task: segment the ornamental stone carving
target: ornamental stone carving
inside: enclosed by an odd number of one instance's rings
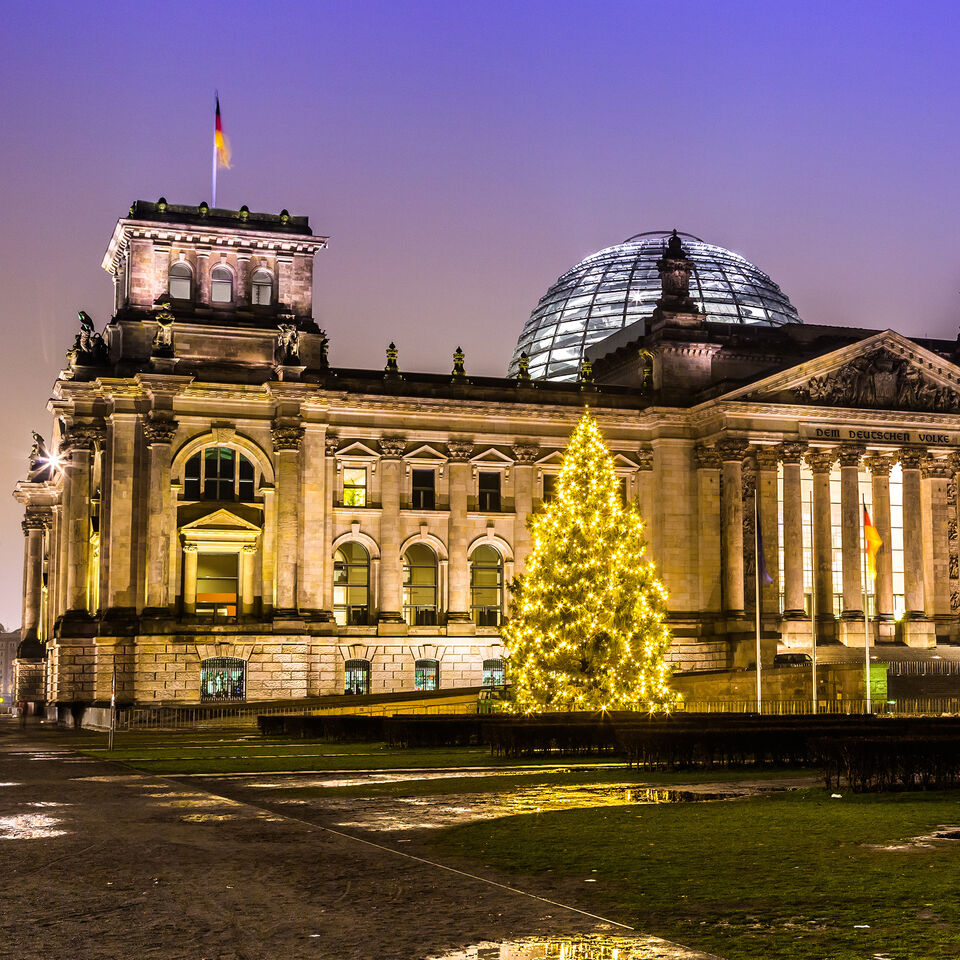
[[[24,534],[28,534],[30,530],[41,530],[48,529],[51,524],[51,517],[49,511],[43,512],[28,510],[21,524]]]
[[[927,454],[926,448],[919,446],[910,446],[902,448],[898,454],[898,459],[902,469],[919,469],[921,461]]]
[[[143,431],[145,439],[148,445],[159,444],[168,444],[172,443],[179,425],[176,420],[168,419],[148,419],[143,422]]]
[[[953,471],[950,463],[947,459],[937,458],[929,455],[920,460],[920,465],[921,477],[925,479],[949,479],[952,475]]]
[[[710,446],[703,445],[699,445],[694,448],[694,452],[697,463],[698,469],[719,469],[720,465],[720,457],[716,449]]]
[[[385,436],[380,438],[379,443],[381,453],[384,459],[401,459],[406,447],[406,438],[401,436]]]
[[[303,427],[295,425],[275,425],[272,429],[271,433],[274,447],[276,451],[285,450],[298,450],[302,440],[304,432]]]
[[[814,474],[829,474],[836,459],[836,451],[831,449],[827,450],[823,449],[813,449],[806,452],[805,459]]]
[[[778,455],[781,462],[785,464],[800,464],[803,460],[806,454],[808,448],[806,443],[802,441],[787,441],[780,444],[777,448]]]
[[[720,458],[723,462],[742,461],[748,448],[748,444],[745,440],[733,438],[722,438],[715,444],[715,448]]]
[[[535,460],[540,449],[538,444],[527,442],[521,442],[513,445],[512,449],[516,462],[520,464],[532,464]]]
[[[642,448],[637,451],[636,456],[639,470],[644,471],[652,471],[654,466],[654,451],[650,448]]]
[[[461,440],[452,440],[447,443],[448,456],[450,460],[462,462],[469,461],[473,453],[474,445],[473,441]]]
[[[855,444],[842,444],[838,450],[838,459],[841,467],[859,467],[861,460],[866,452],[863,446]]]
[[[664,310],[678,312],[693,312],[697,309],[689,294],[689,286],[693,263],[688,257],[676,230],[674,230],[665,249],[662,257],[656,264],[660,278],[662,294],[657,304]]]
[[[753,453],[758,471],[771,471],[776,469],[780,456],[778,448],[771,446],[755,447]]]
[[[276,362],[281,365],[296,366],[300,364],[300,334],[294,323],[280,323],[278,327],[278,332],[276,344]]]
[[[893,461],[891,458],[879,455],[872,455],[865,458],[864,464],[873,476],[877,476],[888,477],[893,465]]]
[[[105,428],[102,424],[90,423],[75,423],[66,431],[61,439],[60,449],[62,454],[73,450],[90,450],[97,446],[102,446],[105,438]]]
[[[72,367],[81,366],[96,366],[105,364],[108,360],[108,348],[101,334],[95,331],[91,319],[87,313],[81,310],[77,312],[81,328],[76,335],[73,346],[67,351],[66,356]]]
[[[927,377],[909,360],[894,355],[882,348],[868,355],[855,358],[835,372],[819,377],[815,377],[794,391],[797,402],[834,406],[910,410],[919,410],[951,413],[960,412],[960,395],[953,389],[939,385]]]
[[[340,442],[339,437],[335,436],[327,436],[324,441],[325,445],[325,452],[326,456],[331,457],[335,456]]]

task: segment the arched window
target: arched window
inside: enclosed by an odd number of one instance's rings
[[[268,270],[261,268],[253,272],[252,281],[251,301],[255,305],[270,305],[272,298],[272,275]]]
[[[409,547],[403,558],[403,600],[405,621],[411,626],[436,625],[438,609],[437,594],[437,558],[433,551],[423,543],[415,543]]]
[[[243,700],[245,696],[245,661],[237,658],[220,657],[201,660],[201,700]]]
[[[255,476],[253,464],[239,452],[227,447],[209,447],[191,456],[185,465],[184,482],[184,496],[186,500],[253,501],[255,494]]]
[[[435,690],[439,688],[439,664],[437,660],[417,660],[415,663],[415,690]]]
[[[185,300],[190,300],[192,296],[192,270],[189,264],[182,261],[178,261],[170,266],[168,277],[169,285],[169,294],[172,299]]]
[[[470,569],[471,573],[471,610],[474,623],[479,626],[499,626],[502,616],[503,594],[503,562],[500,553],[491,545],[481,545],[476,548],[471,557]]]
[[[345,662],[345,693],[363,695],[370,694],[370,661],[363,659],[352,659]]]
[[[336,622],[340,625],[367,625],[369,614],[369,558],[367,552],[362,545],[356,542],[349,542],[344,544],[335,552],[334,563],[334,614]]]
[[[211,303],[231,303],[233,299],[233,275],[229,268],[221,264],[214,267],[211,273]]]
[[[505,663],[502,658],[484,660],[482,666],[482,686],[501,686],[505,684],[506,678]]]

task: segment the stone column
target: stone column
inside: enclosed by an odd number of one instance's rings
[[[647,545],[648,554],[652,557],[654,513],[653,506],[654,454],[652,448],[641,448],[637,453],[638,470],[637,477],[637,497],[642,520],[644,524],[644,535]]]
[[[836,453],[832,450],[815,449],[807,452],[806,460],[813,473],[813,525],[815,553],[813,560],[813,588],[815,592],[817,617],[817,642],[833,639],[835,634],[835,621],[833,609],[833,584],[831,503],[830,474]]]
[[[742,463],[747,447],[746,441],[735,439],[722,439],[715,445],[722,464],[721,506],[723,550],[723,599],[725,611],[732,616],[744,616],[743,513],[742,488]]]
[[[766,570],[771,579],[770,583],[761,582],[761,606],[765,618],[780,617],[780,576],[778,558],[779,552],[778,497],[778,481],[777,466],[779,458],[779,450],[774,447],[760,447],[755,450],[755,456],[757,467],[757,489],[758,495],[762,545]]]
[[[66,553],[65,562],[66,586],[65,610],[67,614],[85,616],[87,612],[87,583],[90,542],[90,480],[93,446],[100,433],[95,427],[75,426],[66,434],[65,443],[68,449],[64,464],[66,496],[65,501],[64,529]]]
[[[847,645],[862,645],[864,632],[863,611],[863,546],[861,538],[862,522],[861,498],[859,484],[860,461],[866,450],[857,444],[844,444],[839,450],[841,481],[841,526],[843,609],[840,627],[840,640]]]
[[[791,636],[798,635],[797,639],[805,643],[810,635],[804,597],[803,516],[803,501],[801,477],[801,462],[806,451],[806,443],[792,441],[780,444],[779,453],[783,469],[782,495],[783,499],[784,576],[784,621],[791,621],[790,628]]]
[[[300,480],[300,447],[303,436],[303,427],[297,424],[276,423],[272,430],[272,435],[276,458],[277,514],[276,585],[276,604],[275,617],[296,617],[298,601],[297,593]]]
[[[902,472],[905,609],[907,618],[924,618],[923,552],[921,500],[920,463],[926,452],[925,448],[903,448],[899,455]]]
[[[21,641],[29,642],[37,640],[41,631],[40,625],[42,590],[43,538],[48,522],[45,517],[33,511],[28,510],[21,526],[25,535],[21,637]]]
[[[471,621],[469,567],[467,555],[468,539],[467,511],[472,469],[470,460],[473,450],[473,442],[452,440],[448,442],[449,464],[449,504],[448,537],[449,567],[448,573],[449,605],[447,616],[448,623],[465,623]]]
[[[145,606],[151,612],[168,611],[171,603],[170,575],[169,568],[171,530],[168,526],[171,500],[171,445],[179,424],[173,420],[150,420],[144,421],[143,430],[148,449],[149,471],[149,503],[147,515],[147,572]]]
[[[197,578],[198,556],[196,544],[185,544],[183,548],[184,564],[184,582],[183,593],[184,613],[192,615],[196,613],[197,593]]]
[[[138,562],[138,554],[144,546],[137,535],[138,495],[143,495],[138,483],[135,487],[135,475],[137,467],[136,444],[138,415],[134,410],[134,398],[119,393],[113,398],[114,410],[108,421],[108,456],[104,459],[103,496],[103,516],[106,538],[101,532],[101,574],[106,588],[102,593],[106,617],[128,618],[136,614],[138,586],[142,585],[143,568]]]
[[[699,583],[699,608],[705,614],[719,615],[722,607],[723,587],[721,581],[722,559],[720,457],[715,449],[705,446],[699,446],[694,449],[697,465]]]
[[[255,562],[257,550],[256,546],[252,544],[242,546],[239,559],[241,587],[240,608],[241,615],[247,617],[252,616],[255,612],[254,581]]]
[[[323,586],[323,609],[332,615],[334,600],[333,567],[333,500],[336,483],[336,454],[339,444],[339,438],[329,435],[325,437],[324,454],[324,547],[326,562]],[[379,563],[371,556],[368,592],[368,622],[372,623],[376,608],[376,597],[379,587]]]
[[[892,639],[892,623],[894,614],[890,492],[889,479],[892,462],[888,457],[875,455],[867,458],[865,462],[871,473],[872,491],[872,505],[871,518],[883,543],[876,557],[877,575],[875,584],[876,606],[878,625],[878,634],[881,639]]]
[[[927,456],[920,463],[922,495],[925,608],[927,614],[943,624],[950,618],[947,485],[952,469],[949,460]]]
[[[380,623],[398,624],[403,622],[402,607],[402,570],[400,552],[400,493],[402,470],[402,456],[406,445],[404,437],[382,437],[379,443],[382,455],[381,464],[381,515],[380,528],[381,572]]]
[[[312,618],[323,621],[332,621],[332,606],[325,606],[324,596],[326,580],[332,580],[332,560],[328,559],[331,544],[326,532],[326,516],[329,512],[326,483],[325,425],[307,424],[302,447],[302,493],[301,502],[303,514],[300,526],[300,574],[298,590],[300,610]]]
[[[250,252],[240,252],[237,256],[237,276],[235,297],[235,301],[238,307],[245,307],[249,306],[251,301],[250,278]]]
[[[514,503],[515,515],[514,520],[513,547],[515,563],[514,570],[517,575],[522,574],[525,568],[525,561],[530,549],[530,537],[528,523],[533,507],[533,494],[535,478],[534,462],[539,452],[539,446],[535,443],[517,443],[512,447],[515,458],[514,475]]]

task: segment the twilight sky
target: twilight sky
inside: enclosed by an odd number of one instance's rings
[[[555,278],[584,256],[637,232],[675,226],[746,255],[774,278],[808,322],[896,328],[907,334],[955,337],[960,319],[960,176],[960,16],[954,3],[734,2],[448,3],[370,2],[41,2],[5,5],[0,58],[0,265],[3,407],[0,429],[0,493],[23,477],[32,429],[51,435],[45,404],[76,327],[76,309],[87,309],[99,327],[109,319],[111,283],[98,265],[116,220],[137,198],[192,203],[209,200],[214,87],[218,88],[235,167],[220,176],[219,205],[309,215],[315,231],[332,237],[316,268],[316,317],[330,334],[332,364],[381,367],[387,342],[396,339],[402,369],[448,370],[457,344],[466,351],[468,373],[501,375],[528,313]],[[19,504],[0,495],[0,622],[19,626],[22,553]]]

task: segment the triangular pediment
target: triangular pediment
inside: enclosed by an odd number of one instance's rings
[[[381,454],[360,441],[354,441],[342,449],[337,450],[335,456],[339,458],[370,459],[379,459]]]
[[[405,454],[403,459],[410,460],[444,462],[448,459],[444,454],[428,444],[424,444]]]
[[[960,367],[893,331],[889,330],[821,355],[725,394],[721,400],[753,401],[864,409],[878,409],[960,413]]]
[[[238,516],[225,508],[220,508],[210,513],[180,527],[182,532],[218,531],[251,531],[259,533],[260,527]]]
[[[536,460],[536,465],[543,467],[554,467],[558,468],[562,465],[563,455],[561,451],[554,451]]]
[[[506,455],[495,448],[491,447],[471,458],[471,462],[475,464],[484,464],[501,466],[511,464],[514,462],[512,458]]]
[[[618,470],[634,470],[639,469],[639,464],[622,454],[614,452],[613,457],[615,468]]]

